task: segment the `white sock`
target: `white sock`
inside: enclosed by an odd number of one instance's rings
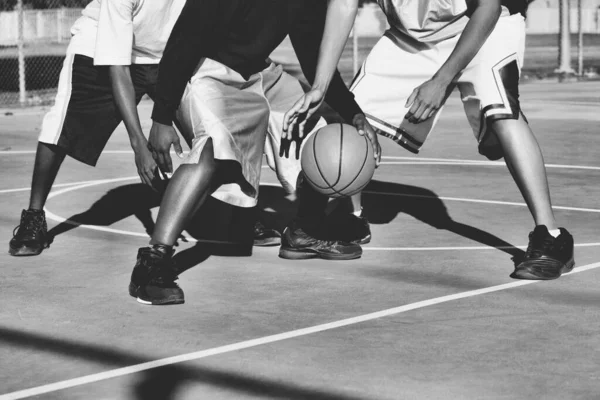
[[[357,217],[360,217],[362,214],[362,206],[361,209],[357,211],[354,211],[351,213]]]
[[[548,230],[549,234],[553,236],[555,238],[557,238],[561,233],[562,232],[558,229],[553,229],[555,230]]]

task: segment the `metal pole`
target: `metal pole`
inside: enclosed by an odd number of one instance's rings
[[[563,74],[571,74],[575,72],[571,66],[571,57],[570,53],[571,49],[570,36],[570,25],[569,21],[570,15],[570,9],[569,0],[560,0],[559,11],[560,26],[559,43],[559,66],[556,72]]]
[[[583,9],[582,0],[578,0],[578,68],[577,72],[580,77],[583,76],[583,66],[584,68],[583,51]]]
[[[353,78],[357,74],[360,67],[358,58],[359,48],[358,37],[356,31],[356,29],[353,29],[352,35],[353,45]]]
[[[26,92],[25,69],[24,42],[24,19],[23,0],[18,0],[17,4],[18,24],[18,38],[17,42],[18,52],[19,85],[19,101],[21,105],[24,105],[26,101]]]

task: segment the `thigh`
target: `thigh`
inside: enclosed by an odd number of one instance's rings
[[[69,82],[62,82],[66,89],[57,96],[57,104],[45,119],[39,141],[56,144],[66,150],[67,154],[89,165],[95,165],[108,140],[121,121],[120,115],[113,97],[108,67],[94,66],[91,58],[79,55],[72,55],[70,67],[64,67],[68,72],[61,75],[61,80],[64,76]],[[54,129],[59,132],[53,139],[50,132]]]
[[[525,27],[524,18],[519,14],[501,17],[496,27],[478,54],[465,70],[460,78],[458,86],[460,91],[466,114],[480,147],[480,152],[489,158],[496,159],[502,157],[499,143],[489,128],[490,124],[496,121],[504,119],[518,119],[521,112],[519,97],[519,85],[520,71],[523,60],[525,36]]]

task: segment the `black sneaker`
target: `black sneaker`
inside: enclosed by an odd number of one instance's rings
[[[293,224],[285,229],[283,234],[281,248],[280,246],[279,257],[286,259],[292,259],[296,260],[316,258],[320,258],[328,260],[350,260],[360,258],[362,254],[362,248],[357,244],[339,241],[320,240],[313,237],[300,228]]]
[[[337,213],[327,218],[326,229],[326,235],[328,239],[333,239],[360,245],[370,243],[372,237],[368,220],[362,216],[356,216],[351,213],[336,214]]]
[[[13,237],[9,244],[9,254],[15,256],[28,256],[39,255],[44,249],[49,247],[50,243],[47,231],[47,225],[45,217],[45,212],[42,210],[23,210],[20,223],[13,232]]]
[[[183,291],[175,282],[177,275],[172,257],[174,250],[162,245],[162,251],[153,247],[139,248],[137,261],[132,273],[129,288],[129,292],[132,297],[136,297],[139,303],[151,305],[159,305],[180,304],[184,303],[184,295]]]
[[[574,259],[574,243],[573,238],[566,229],[560,228],[560,235],[556,238],[549,234],[545,225],[535,226],[534,231],[529,234],[529,244],[523,261],[517,265],[511,277],[519,279],[538,280],[546,280],[557,279],[564,273],[570,272],[573,268],[575,264]]]
[[[273,229],[267,228],[259,221],[257,221],[254,226],[254,246],[273,246],[281,244],[281,234],[277,230]]]

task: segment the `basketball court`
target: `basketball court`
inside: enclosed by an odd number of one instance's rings
[[[183,271],[178,282],[187,295],[184,306],[144,307],[128,295],[127,286],[138,248],[146,245],[158,207],[158,197],[139,183],[125,130],[120,126],[95,169],[67,159],[60,173],[46,210],[55,243],[39,257],[13,258],[7,254],[8,243],[27,201],[38,130],[45,108],[2,110],[0,155],[0,242],[6,247],[0,256],[0,400],[33,398],[46,399],[310,399],[329,400],[392,399],[591,399],[600,396],[600,321],[600,205],[599,82],[561,84],[540,82],[522,85],[522,104],[543,150],[557,219],[576,239],[576,270],[554,282],[516,281],[509,277],[514,267],[512,258],[521,256],[534,223],[503,163],[488,162],[479,155],[457,96],[452,96],[436,131],[417,158],[386,138],[380,138],[384,158],[364,196],[364,207],[374,235],[360,260],[346,262],[281,260],[277,256],[278,248],[250,248],[220,242],[234,234],[223,222],[244,217],[213,204],[220,213],[204,211],[180,241],[177,252]],[[295,204],[284,196],[272,171],[264,169],[260,208],[266,222],[281,229],[293,214]],[[144,102],[139,110],[148,133],[151,102]]]

